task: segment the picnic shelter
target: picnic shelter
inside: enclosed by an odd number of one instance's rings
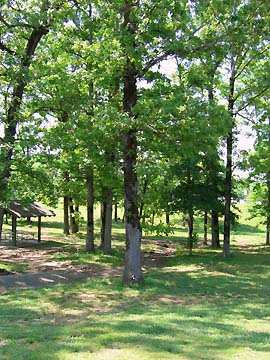
[[[4,233],[3,230],[1,236],[1,240],[11,238],[12,242],[16,245],[17,240],[23,240],[29,238],[29,233],[22,231],[17,231],[17,219],[22,218],[38,218],[38,224],[37,241],[40,242],[41,240],[41,231],[42,223],[41,221],[42,217],[50,217],[55,216],[55,213],[42,205],[36,202],[28,203],[24,203],[19,200],[11,200],[6,207],[0,207],[3,210],[4,214],[8,214],[11,215],[12,221],[12,231]],[[30,238],[34,239],[34,235],[31,235]]]

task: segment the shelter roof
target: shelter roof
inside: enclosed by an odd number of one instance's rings
[[[5,212],[9,213],[17,218],[38,217],[48,217],[55,216],[55,213],[42,205],[36,202],[31,203],[29,204],[25,204],[19,200],[13,200],[9,202],[9,206],[4,208]]]

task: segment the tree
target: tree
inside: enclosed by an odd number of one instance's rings
[[[266,239],[265,241],[266,245],[270,245],[270,169],[270,160],[269,156],[270,144],[270,116],[268,108],[268,101],[260,101],[260,105],[266,106],[267,110],[261,112],[259,119],[256,124],[255,127],[257,134],[257,138],[254,147],[254,151],[247,156],[248,161],[248,165],[251,170],[251,172],[248,179],[250,183],[251,197],[253,204],[252,208],[250,209],[250,213],[254,216],[262,217],[265,219],[264,223],[266,226]],[[258,107],[256,111],[260,111]]]
[[[261,96],[266,89],[264,86],[257,88],[256,94],[248,98],[245,92],[248,87],[242,85],[245,84],[244,79],[248,71],[250,71],[258,61],[264,59],[268,44],[261,40],[266,30],[267,22],[266,18],[260,16],[261,13],[266,14],[268,5],[261,3],[259,5],[257,1],[250,0],[243,4],[241,1],[234,0],[232,4],[222,13],[216,8],[215,12],[217,17],[224,28],[228,45],[227,52],[227,72],[228,84],[223,90],[223,94],[228,98],[228,113],[230,117],[229,123],[230,127],[226,140],[226,167],[225,190],[225,205],[224,228],[223,256],[227,257],[230,256],[230,238],[231,216],[232,183],[233,167],[233,146],[236,126],[237,116],[250,105],[255,98]]]
[[[13,7],[9,2],[4,2],[1,7],[1,12],[0,21],[2,24],[2,33],[0,45],[2,61],[2,68],[5,74],[4,83],[0,84],[5,95],[5,104],[4,133],[3,144],[1,148],[1,163],[2,167],[0,175],[0,191],[1,201],[7,201],[8,184],[11,174],[11,170],[14,147],[16,137],[17,127],[20,121],[20,110],[24,92],[26,87],[29,82],[31,64],[38,45],[43,37],[48,33],[51,19],[48,14],[49,6],[47,1],[43,1],[37,5],[36,1],[31,3],[31,11],[27,6],[22,8],[16,1]],[[3,219],[3,214],[0,214],[0,234],[2,229]]]

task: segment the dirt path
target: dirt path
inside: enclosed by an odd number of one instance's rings
[[[25,265],[25,269],[24,272],[31,273],[51,271],[57,270],[70,271],[76,271],[85,270],[85,266],[79,265],[74,266],[71,261],[67,261],[53,260],[53,257],[60,254],[68,254],[76,252],[80,245],[72,245],[72,247],[68,245],[59,247],[42,248],[39,244],[31,246],[24,245],[16,247],[0,246],[0,262],[7,264],[13,264],[15,263]]]
[[[75,281],[85,280],[89,278],[114,277],[120,277],[122,272],[122,267],[113,267],[109,265],[93,264],[86,265],[84,264],[73,264],[72,261],[65,261],[55,260],[53,256],[60,254],[76,252],[79,246],[74,245],[70,246],[53,247],[48,249],[42,249],[38,245],[29,247],[25,246],[15,247],[0,246],[0,262],[9,265],[19,264],[25,268],[24,273],[15,273],[8,275],[0,275],[0,293],[8,289],[24,289],[48,286],[52,286],[57,284],[68,283]]]
[[[122,276],[123,268],[120,266],[114,266],[94,263],[86,264],[75,264],[71,261],[66,261],[55,260],[55,255],[61,254],[70,254],[76,252],[80,246],[76,244],[45,248],[38,244],[35,246],[24,246],[16,247],[0,246],[0,262],[9,265],[20,264],[25,267],[24,273],[18,273],[0,276],[0,292],[2,293],[9,289],[23,289],[49,286],[94,278],[114,278]],[[144,268],[155,267],[160,267],[164,265],[165,260],[173,254],[174,250],[170,248],[165,248],[161,245],[159,248],[144,255],[143,264]]]
[[[86,280],[88,279],[109,277],[111,278],[120,277],[122,274],[122,269],[119,267],[110,268],[102,266],[94,266],[92,271],[79,271],[73,272],[60,270],[56,270],[44,272],[29,273],[13,274],[2,276],[0,276],[0,293],[2,293],[9,289],[28,289],[33,288],[53,286],[53,285],[69,283],[76,281]]]

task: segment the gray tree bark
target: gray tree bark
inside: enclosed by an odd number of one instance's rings
[[[131,127],[123,136],[124,150],[124,196],[125,214],[126,246],[125,267],[123,277],[123,284],[130,285],[135,284],[139,284],[143,282],[143,276],[141,266],[141,229],[138,210],[138,183],[136,171],[137,149],[137,145],[136,129]],[[132,110],[137,102],[137,70],[134,62],[127,54],[123,80],[124,80],[123,110],[132,120],[134,116]],[[137,5],[132,1],[126,1],[123,11],[124,19],[123,29],[133,41],[133,48],[136,52],[135,35],[136,37],[136,23],[132,13],[132,8]]]

